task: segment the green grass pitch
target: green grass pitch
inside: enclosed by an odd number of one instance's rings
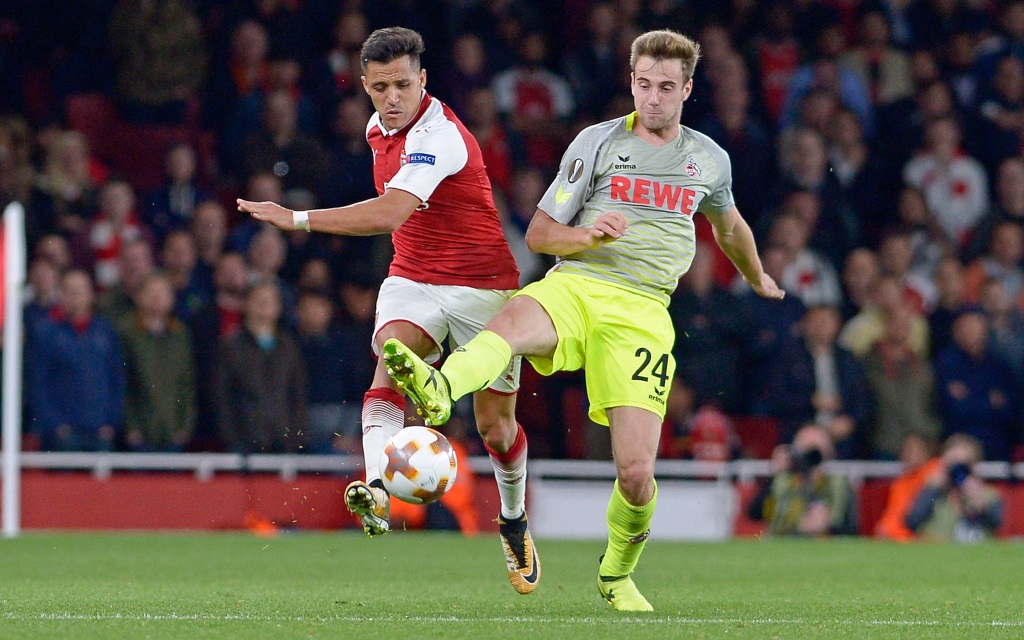
[[[544,574],[540,586],[532,596],[518,596],[508,584],[498,541],[494,534],[468,539],[456,535],[398,532],[371,541],[360,534],[297,534],[265,539],[241,534],[33,534],[0,542],[0,637],[4,639],[247,638],[513,638],[517,639],[694,638],[1024,638],[1024,589],[1020,588],[1023,547],[1012,543],[992,543],[976,546],[888,544],[864,540],[782,541],[745,540],[726,543],[649,543],[634,580],[656,608],[652,615],[620,615],[599,598],[594,580],[602,543],[538,540]]]

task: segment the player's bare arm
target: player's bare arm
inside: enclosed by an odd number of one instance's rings
[[[749,227],[737,209],[734,207],[721,214],[708,216],[713,228],[714,235],[718,244],[758,295],[767,298],[782,299],[785,294],[768,274],[764,272],[757,251],[753,235]]]
[[[341,235],[360,236],[392,233],[406,221],[422,203],[418,197],[400,189],[389,189],[382,196],[343,207],[308,211],[308,230]],[[238,199],[238,210],[248,213],[258,220],[268,222],[281,229],[288,231],[305,228],[304,224],[296,218],[294,211],[272,202],[254,202]]]
[[[527,245],[533,252],[561,256],[565,256],[597,247],[622,237],[628,229],[628,223],[623,215],[617,212],[606,213],[600,216],[591,227],[574,227],[559,223],[541,209],[537,209],[526,234]]]

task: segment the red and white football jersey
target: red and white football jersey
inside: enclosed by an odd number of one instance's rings
[[[395,254],[388,274],[428,284],[458,285],[484,289],[518,289],[518,271],[501,226],[478,143],[448,106],[425,93],[420,110],[408,125],[397,131],[387,131],[376,113],[370,118],[365,135],[373,153],[375,186],[380,196],[388,189],[400,189],[416,196],[424,203],[392,234]]]

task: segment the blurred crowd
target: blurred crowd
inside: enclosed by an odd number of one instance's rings
[[[340,205],[376,196],[364,130],[372,108],[361,87],[358,51],[370,30],[394,24],[416,29],[425,36],[428,91],[450,104],[480,142],[510,244],[526,283],[541,276],[552,262],[527,250],[523,234],[569,140],[586,125],[630,112],[628,45],[644,29],[673,28],[697,38],[704,52],[682,122],[714,138],[731,155],[736,203],[755,231],[766,269],[789,293],[781,304],[753,296],[716,247],[707,224],[698,225],[698,254],[671,301],[678,366],[661,454],[716,460],[767,452],[813,424],[835,458],[897,459],[908,435],[934,442],[962,433],[978,442],[980,460],[1020,457],[1024,394],[1024,0],[554,0],[416,2],[411,0],[98,0],[86,3],[17,0],[0,5],[0,203],[18,200],[27,208],[30,300],[26,311],[26,437],[35,447],[51,450],[357,451],[361,398],[372,376],[371,339],[375,295],[390,258],[389,238],[353,238],[278,231],[237,215],[234,198],[276,201],[297,210]],[[530,448],[545,455],[572,455],[563,424],[584,419],[578,376],[547,381],[544,393],[520,394],[523,415],[544,417]],[[158,166],[157,180],[140,169]]]

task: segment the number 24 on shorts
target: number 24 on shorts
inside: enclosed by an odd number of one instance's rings
[[[650,381],[647,373],[645,373],[655,358],[649,349],[641,347],[635,351],[635,356],[642,361],[632,376],[632,380],[644,382]],[[661,355],[654,363],[650,370],[649,375],[659,379],[659,387],[666,387],[668,380],[668,360],[669,356],[667,353]]]

